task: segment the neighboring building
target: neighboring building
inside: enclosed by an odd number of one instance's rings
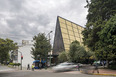
[[[32,58],[31,49],[34,46],[32,44],[33,44],[33,41],[29,41],[29,40],[22,40],[22,45],[19,47],[19,49],[18,49],[18,63],[21,63],[21,53],[22,53],[22,56],[23,56],[23,60],[22,60],[22,67],[27,67],[28,64],[30,64],[30,67],[32,64],[33,63],[34,59]],[[20,52],[22,52],[20,53]]]
[[[63,18],[59,16],[58,15],[57,20],[56,27],[54,40],[53,49],[53,55],[57,55],[60,53],[58,52],[67,51],[69,50],[69,47],[71,43],[72,42],[76,40],[80,42],[81,46],[83,41],[82,39],[83,37],[81,33],[84,29],[85,28],[81,26],[70,21]]]
[[[10,60],[9,62],[17,63],[18,59],[18,51],[16,50],[12,50],[9,52]]]

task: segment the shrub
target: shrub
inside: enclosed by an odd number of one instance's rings
[[[9,63],[9,65],[16,66],[20,66],[22,64],[18,63]]]
[[[115,61],[111,63],[110,62],[109,68],[113,70],[116,70],[116,62]]]

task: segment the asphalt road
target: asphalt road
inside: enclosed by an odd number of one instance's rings
[[[18,71],[10,71],[0,72],[0,77],[114,77],[112,76],[106,76],[94,75],[90,75],[79,73],[77,70],[77,73],[69,72],[63,72],[55,73],[51,71],[47,70],[31,71],[20,71],[16,70]]]

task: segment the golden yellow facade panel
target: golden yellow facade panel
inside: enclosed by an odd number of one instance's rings
[[[85,29],[81,27],[80,30],[83,31]]]
[[[68,30],[71,30],[72,32],[72,26],[69,26],[67,25]]]
[[[62,33],[63,38],[67,38],[68,40],[68,37],[69,39],[68,34]]]
[[[69,49],[70,48],[65,48],[65,51],[68,51]]]
[[[71,22],[67,21],[66,22],[67,25],[71,25]]]
[[[62,23],[60,23],[60,27],[67,29],[66,24]]]
[[[76,40],[80,42],[81,41],[80,38],[76,38]]]
[[[78,37],[80,36],[80,34],[75,32],[75,36]]]
[[[63,28],[61,28],[61,32],[63,33],[67,33],[67,29]]]
[[[79,31],[80,35],[82,31],[80,29]]]
[[[81,28],[82,32],[84,29],[85,28]]]
[[[74,32],[72,31],[67,31],[70,33],[68,34],[74,36]]]
[[[65,45],[66,44],[70,44],[70,43],[69,39],[63,39]]]
[[[71,40],[70,39],[71,43],[76,40]]]
[[[59,17],[59,21],[63,23],[65,23],[65,20],[64,19]]]
[[[81,30],[81,28],[82,27],[78,26],[78,29]]]
[[[70,38],[71,40],[75,40],[75,37],[74,36],[70,36]]]
[[[65,48],[69,48],[69,44],[64,44]]]
[[[74,32],[77,33],[78,33],[78,31],[75,27]]]
[[[83,38],[83,35],[81,33],[80,38]]]
[[[73,26],[73,28],[77,28],[77,25],[76,24],[72,24]]]

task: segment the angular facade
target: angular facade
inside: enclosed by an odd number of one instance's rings
[[[53,53],[54,55],[58,55],[60,53],[58,52],[67,51],[69,50],[69,47],[71,43],[72,42],[76,40],[80,42],[81,45],[83,41],[82,40],[83,37],[81,33],[84,29],[83,27],[70,21],[63,18],[59,16],[57,18],[56,27],[54,41],[53,49]]]

